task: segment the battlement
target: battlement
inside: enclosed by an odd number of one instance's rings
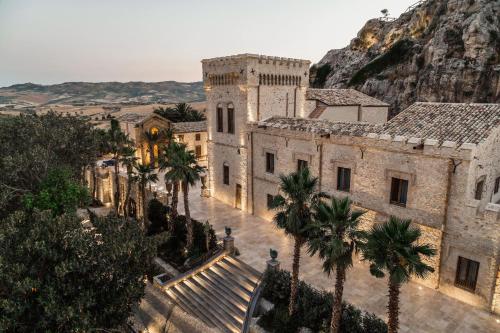
[[[244,53],[246,54],[240,54],[221,57],[212,58],[208,59],[203,59],[201,62],[206,65],[211,66],[221,65],[228,64],[233,64],[238,62],[245,61],[251,59],[256,60],[260,63],[264,63],[267,64],[271,63],[279,65],[284,65],[288,66],[293,65],[301,67],[303,66],[308,67],[310,66],[311,62],[310,60],[299,59],[282,57],[270,56],[254,54]]]

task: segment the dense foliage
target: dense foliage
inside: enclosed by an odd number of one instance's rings
[[[54,215],[60,215],[66,212],[70,212],[74,213],[79,206],[90,203],[90,197],[87,188],[73,180],[71,176],[71,172],[67,169],[54,169],[49,172],[46,178],[41,181],[40,188],[38,193],[29,193],[23,198],[27,209],[51,210]]]
[[[262,316],[259,321],[259,325],[272,332],[281,333],[290,333],[297,332],[300,327],[307,327],[316,332],[328,330],[332,312],[332,294],[327,292],[318,290],[308,285],[302,281],[299,282],[297,303],[295,315],[290,317],[287,310],[290,294],[291,276],[289,272],[285,271],[267,271],[263,280],[263,285],[262,296],[268,300],[275,304],[275,309]],[[387,326],[383,321],[372,314],[362,312],[351,305],[344,303],[340,328],[340,332],[345,333],[387,333]]]
[[[55,168],[67,168],[74,180],[81,181],[83,171],[86,166],[91,165],[96,158],[96,145],[94,131],[91,124],[81,117],[63,116],[52,112],[39,116],[25,115],[2,118],[0,125],[0,142],[2,142],[2,153],[0,157],[0,217],[5,217],[8,212],[21,208],[22,204],[22,199],[26,194],[39,192],[42,180],[46,179],[50,171]]]
[[[178,122],[191,122],[207,120],[204,114],[192,108],[189,104],[185,103],[179,103],[172,107],[165,107],[167,108],[160,107],[154,110],[154,114],[155,113],[175,123]]]
[[[408,59],[412,54],[411,50],[414,45],[414,41],[410,39],[401,39],[393,44],[388,51],[377,57],[357,71],[352,77],[348,84],[350,86],[362,84],[369,78],[380,73],[389,67],[394,66]]]
[[[155,255],[156,239],[145,237],[135,221],[116,218],[92,219],[93,228],[83,226],[81,219],[74,215],[64,215],[55,217],[48,211],[44,212],[34,211],[33,213],[17,212],[4,219],[0,223],[0,327],[6,331],[19,332],[82,332],[105,328],[110,329],[121,327],[129,316],[132,307],[142,298],[144,291],[144,272],[149,271],[152,259]]]

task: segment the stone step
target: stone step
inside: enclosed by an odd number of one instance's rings
[[[224,260],[244,271],[247,272],[255,277],[259,279],[262,275],[263,274],[251,266],[238,259],[231,256],[227,256],[223,258],[225,259]]]
[[[210,268],[210,270],[211,270],[226,278],[228,278],[235,282],[238,285],[245,289],[249,294],[250,295],[252,294],[254,289],[255,289],[256,284],[250,282],[245,278],[229,270],[229,271],[220,265],[215,265]]]
[[[238,275],[247,280],[247,282],[254,285],[258,282],[259,278],[251,273],[247,272],[242,268],[240,268],[227,261],[223,260],[222,260],[217,264],[220,266],[236,275]]]
[[[233,327],[231,323],[225,321],[211,311],[211,308],[205,304],[192,297],[185,288],[186,287],[177,285],[169,289],[182,304],[183,307],[186,307],[185,311],[192,314],[197,316],[210,326],[215,327],[219,329],[223,332],[228,333],[238,332],[237,328]]]
[[[225,307],[227,311],[231,312],[235,317],[244,317],[246,308],[246,303],[243,299],[235,297],[227,293],[227,290],[221,290],[218,288],[211,285],[208,281],[202,280],[199,276],[195,276],[191,281],[195,286],[201,289],[208,294],[207,296],[219,301],[221,305]]]
[[[237,289],[238,287],[232,284],[228,283],[225,290],[224,294],[233,301],[230,301],[235,304],[246,303],[248,302],[250,298],[247,294],[242,291],[241,292]],[[220,290],[224,288],[220,286],[220,283],[214,278],[212,273],[208,274],[204,272],[200,274],[196,277],[212,285],[213,285],[214,290]]]
[[[241,329],[243,323],[243,319],[241,316],[235,315],[223,305],[223,303],[212,297],[202,289],[199,288],[189,281],[183,281],[183,288],[189,289],[189,296],[205,306],[210,309],[211,314],[215,315],[226,323],[232,323],[236,328]]]
[[[218,273],[217,270],[208,269],[208,270],[204,272],[213,280],[215,281],[222,286],[226,284],[231,285],[232,288],[242,297],[243,297],[246,302],[249,302],[251,297],[251,292],[250,292],[236,281],[229,278],[224,274],[219,271]]]

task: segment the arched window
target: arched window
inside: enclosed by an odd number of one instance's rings
[[[217,132],[223,132],[223,109],[222,104],[219,103],[217,106],[216,111],[216,116]]]
[[[262,74],[259,74],[259,85],[263,84],[262,83]]]
[[[266,85],[270,85],[270,78],[269,74],[266,74]]]
[[[227,123],[228,133],[234,134],[235,132],[235,122],[234,105],[231,103],[229,103],[227,107]]]
[[[485,183],[485,178],[484,176],[480,178],[479,178],[476,184],[474,196],[476,200],[481,200],[483,196],[484,187]]]

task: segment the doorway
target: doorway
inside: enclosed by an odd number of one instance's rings
[[[242,196],[241,186],[240,184],[236,184],[235,204],[235,206],[237,209],[241,209],[241,194]]]

